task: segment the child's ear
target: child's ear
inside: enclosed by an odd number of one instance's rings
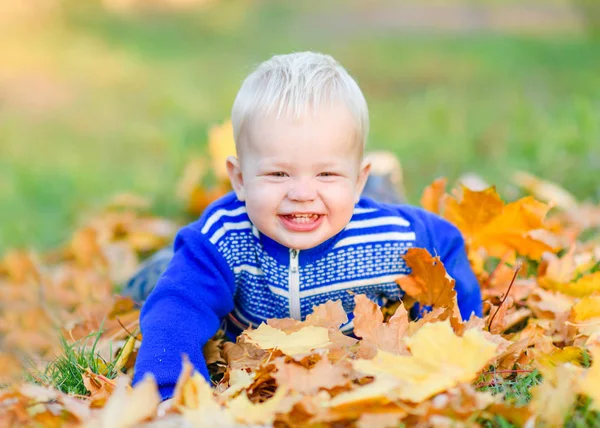
[[[227,170],[232,187],[236,194],[238,199],[241,201],[245,201],[245,195],[243,179],[242,172],[240,165],[239,159],[233,156],[229,156],[226,161]]]
[[[355,203],[358,203],[359,200],[366,183],[368,177],[371,169],[371,162],[369,158],[365,158],[361,164],[357,182],[356,193],[356,198]]]

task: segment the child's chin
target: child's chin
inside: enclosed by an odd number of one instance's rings
[[[316,237],[310,237],[301,237],[289,239],[286,239],[282,244],[289,248],[290,248],[302,251],[303,250],[307,250],[315,247],[324,242],[327,239],[320,239]]]

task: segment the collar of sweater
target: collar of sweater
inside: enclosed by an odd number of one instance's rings
[[[264,234],[259,232],[259,236],[260,242],[265,252],[279,263],[285,265],[289,265],[290,263],[292,249],[281,244]],[[338,241],[342,231],[318,245],[312,248],[303,250],[299,250],[299,264],[304,265],[308,263],[312,263],[326,255]]]

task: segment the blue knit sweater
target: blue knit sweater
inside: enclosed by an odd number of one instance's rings
[[[468,262],[462,236],[453,225],[436,215],[415,207],[384,204],[363,197],[356,206],[351,221],[340,233],[312,249],[297,251],[285,247],[259,232],[250,221],[244,206],[232,192],[212,204],[197,221],[181,229],[176,238],[174,258],[143,306],[140,319],[143,338],[135,368],[134,384],[147,373],[152,373],[156,379],[163,399],[171,396],[181,369],[182,354],[187,354],[197,370],[208,379],[208,372],[202,352],[203,347],[225,321],[228,336],[233,337],[249,325],[257,326],[266,319],[291,317],[302,320],[311,312],[313,306],[332,300],[341,300],[350,320],[340,328],[345,332],[352,332],[354,299],[348,291],[366,295],[377,303],[400,299],[403,293],[394,280],[410,272],[401,256],[411,247],[425,248],[432,254],[440,256],[448,273],[455,279],[459,308],[464,319],[474,313],[481,317],[482,305],[480,289]]]

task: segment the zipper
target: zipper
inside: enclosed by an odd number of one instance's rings
[[[299,269],[299,250],[294,249],[290,249],[290,265],[288,281],[289,295],[289,303],[290,317],[297,320],[301,320],[300,292]]]

